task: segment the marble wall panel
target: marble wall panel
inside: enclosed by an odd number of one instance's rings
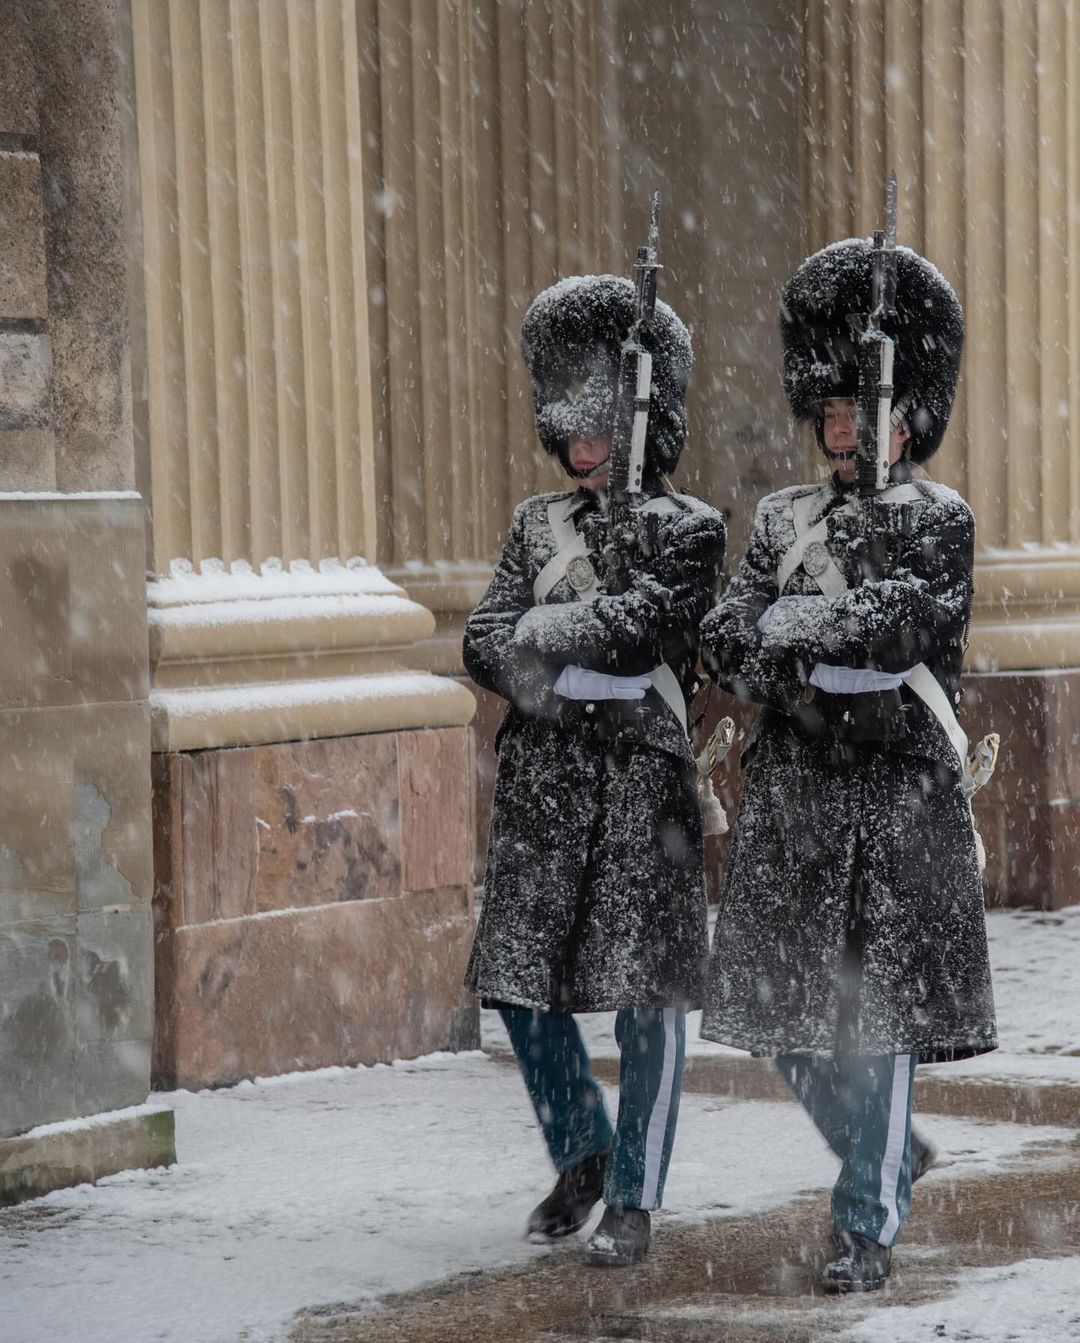
[[[259,843],[253,797],[254,779],[254,751],[247,749],[210,751],[175,756],[181,840],[183,923],[194,923],[255,914]]]
[[[395,895],[401,890],[401,825],[398,774],[398,741],[408,735],[391,733],[338,738],[253,749],[254,773],[253,795],[258,839],[257,907],[259,911],[310,907],[333,902],[378,899]]]
[[[473,772],[471,731],[467,728],[425,730],[398,734],[401,782],[402,884],[404,890],[426,890],[444,886],[468,884],[472,878],[473,834],[473,790],[461,785]]]
[[[402,895],[396,900],[360,900],[245,919],[182,927],[164,932],[159,946],[154,1074],[161,1084],[194,1087],[335,1064],[358,1064],[411,1056],[451,1045],[462,999],[461,983],[473,931],[471,891],[461,888]]]

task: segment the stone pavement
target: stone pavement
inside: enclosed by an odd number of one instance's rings
[[[831,1298],[817,1290],[827,1218],[827,1199],[814,1194],[765,1215],[656,1226],[650,1258],[626,1273],[592,1269],[583,1263],[581,1241],[574,1239],[528,1267],[465,1275],[414,1293],[384,1299],[378,1312],[338,1305],[301,1314],[289,1343],[533,1343],[602,1343],[614,1339],[656,1343],[816,1343],[851,1328],[882,1307],[913,1304],[948,1295],[967,1268],[1012,1264],[1033,1257],[1075,1257],[1080,1283],[1080,1136],[1040,1150],[991,1175],[934,1179],[920,1185],[886,1291],[863,1297]],[[956,1078],[926,1073],[917,1084],[917,1111],[1016,1122],[1075,1126],[1080,1109],[1078,1088]],[[711,1057],[688,1060],[686,1090],[747,1099],[777,1099],[785,1095],[771,1069],[761,1061],[732,1057]],[[596,1068],[606,1081],[614,1080],[617,1062],[600,1059]]]

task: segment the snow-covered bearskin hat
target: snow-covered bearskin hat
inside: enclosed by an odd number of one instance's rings
[[[867,314],[872,298],[873,240],[852,238],[826,247],[803,262],[782,289],[781,304],[784,388],[795,420],[816,422],[819,440],[823,400],[834,397],[855,397],[858,389],[858,346],[848,321],[848,314]],[[951,286],[931,263],[907,247],[897,247],[896,317],[882,324],[895,343],[893,408],[901,409],[911,433],[908,455],[916,464],[926,461],[939,447],[949,419],[958,378],[964,335],[963,310]]]
[[[630,280],[611,275],[566,278],[538,294],[526,312],[521,329],[521,352],[532,380],[537,429],[543,447],[567,467],[569,437],[595,438],[612,435],[621,346],[635,317],[636,287]],[[678,461],[687,435],[685,395],[692,364],[691,340],[686,327],[667,303],[657,300],[652,324],[642,343],[653,356],[651,401],[646,444],[646,471],[653,474],[671,471]]]

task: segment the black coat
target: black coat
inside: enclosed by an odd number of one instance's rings
[[[746,556],[726,594],[702,624],[704,658],[721,686],[766,706],[744,755],[745,781],[710,963],[702,1035],[758,1053],[873,1054],[917,1052],[928,1062],[992,1050],[996,1042],[981,881],[969,808],[961,789],[959,761],[941,725],[911,689],[902,689],[907,736],[887,745],[847,744],[843,717],[853,697],[807,692],[810,673],[817,662],[898,672],[923,660],[955,704],[972,597],[974,519],[964,499],[947,487],[920,481],[918,500],[901,507],[881,505],[888,534],[901,537],[891,578],[864,583],[855,521],[835,511],[849,497],[836,484],[785,490],[761,500]],[[776,569],[795,538],[791,507],[795,498],[817,487],[822,492],[814,518],[829,514],[827,549],[851,588],[828,598],[800,566],[761,634],[755,622],[777,597]]]
[[[547,516],[548,494],[520,504],[488,592],[466,622],[464,664],[476,682],[510,701],[496,740],[498,760],[482,911],[465,984],[486,1001],[557,1010],[590,1011],[692,1004],[699,1000],[707,944],[701,825],[692,755],[683,727],[654,689],[638,702],[588,704],[557,697],[552,689],[562,667],[571,663],[620,675],[642,674],[667,661],[689,699],[696,688],[697,630],[712,601],[723,558],[725,525],[720,515],[696,499],[674,495],[679,510],[646,520],[644,557],[626,594],[582,602],[563,578],[545,599],[551,615],[543,626],[517,625],[533,602],[533,581],[556,549]],[[603,590],[602,550],[607,524],[592,493],[581,489],[576,513]]]

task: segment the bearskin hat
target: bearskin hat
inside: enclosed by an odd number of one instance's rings
[[[803,262],[783,288],[781,302],[784,389],[793,414],[797,421],[820,421],[824,399],[858,394],[858,344],[848,320],[849,314],[867,315],[872,298],[873,240],[852,238],[826,247]],[[896,316],[882,325],[895,342],[893,406],[906,402],[904,414],[911,432],[908,455],[916,464],[926,461],[939,447],[949,419],[959,373],[964,333],[963,310],[951,286],[931,263],[907,247],[897,247]]]
[[[636,289],[630,280],[611,275],[566,278],[540,293],[527,309],[521,329],[521,352],[532,380],[537,429],[543,447],[566,465],[569,437],[598,438],[612,434],[621,347],[635,317]],[[690,333],[671,307],[658,299],[650,328],[641,343],[653,355],[651,400],[646,443],[646,470],[653,473],[670,472],[678,462],[687,433],[685,395],[692,364]]]

